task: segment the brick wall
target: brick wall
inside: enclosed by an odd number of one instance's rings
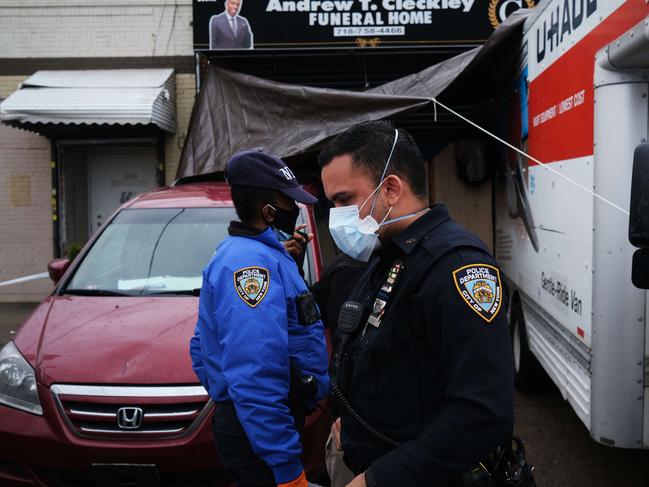
[[[188,125],[195,97],[195,76],[192,74],[176,74],[176,98],[177,120],[177,129],[175,134],[167,137],[165,145],[165,171],[166,183],[169,184],[174,181],[182,148],[186,137]]]
[[[0,45],[2,49],[1,58],[14,58],[121,57],[192,56],[192,13],[191,0],[3,0],[0,5]],[[73,69],[70,65],[59,69]]]
[[[46,138],[23,130],[0,125],[0,282],[23,276],[45,272],[47,264],[53,257],[53,245],[51,211],[50,143]],[[0,287],[0,302],[39,301],[51,291],[53,285],[48,278],[17,285]],[[0,99],[4,98],[14,91],[23,78],[19,77],[0,77]]]
[[[0,76],[0,99],[3,99],[9,96],[10,94],[18,89],[21,82],[25,80],[28,76]]]

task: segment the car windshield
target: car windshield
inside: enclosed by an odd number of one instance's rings
[[[113,295],[198,294],[202,283],[202,271],[209,261],[219,242],[226,237],[229,221],[236,219],[235,210],[231,208],[138,209],[122,210],[102,233],[79,266],[64,293],[76,294]]]

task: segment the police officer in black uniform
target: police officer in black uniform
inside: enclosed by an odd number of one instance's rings
[[[333,139],[319,156],[325,193],[335,206],[330,213],[330,231],[338,246],[352,257],[368,261],[368,267],[351,294],[341,314],[333,378],[338,387],[341,427],[340,441],[346,463],[357,476],[348,486],[452,486],[460,474],[475,466],[499,446],[509,444],[513,428],[513,363],[506,314],[506,294],[498,266],[481,240],[452,221],[444,204],[428,206],[427,179],[422,156],[411,136],[385,122],[367,122],[355,126]]]

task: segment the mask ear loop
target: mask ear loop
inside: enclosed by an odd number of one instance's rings
[[[388,218],[393,208],[394,207],[390,207],[384,218],[379,225],[379,226],[383,226],[386,221]]]
[[[275,213],[276,216],[277,214],[277,210],[272,204],[268,203],[262,208],[270,207]],[[268,225],[271,226],[273,225],[266,222],[264,222]]]
[[[388,157],[381,177],[379,185],[375,189],[368,197],[364,202],[359,209],[359,213],[365,205],[380,189],[384,181],[390,161],[397,143],[399,134],[397,129],[395,129],[395,137]],[[369,215],[371,216],[375,208],[376,202],[378,198],[378,194],[373,203]]]
[[[382,184],[382,183],[378,185],[367,198],[360,207],[359,210],[359,214],[362,209],[372,197],[380,188]],[[371,211],[370,214],[371,216]]]

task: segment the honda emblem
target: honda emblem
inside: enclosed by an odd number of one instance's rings
[[[143,418],[143,409],[136,407],[123,407],[118,410],[117,415],[117,424],[120,429],[129,430],[134,430],[139,428],[142,426]]]

